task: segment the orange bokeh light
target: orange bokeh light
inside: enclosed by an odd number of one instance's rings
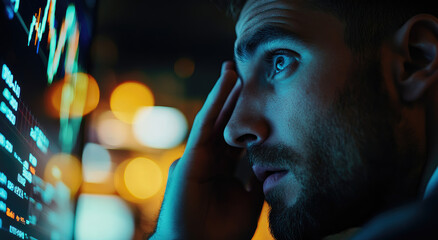
[[[70,190],[71,195],[75,194],[79,188],[82,182],[82,175],[81,164],[78,158],[74,156],[67,154],[61,153],[55,155],[51,157],[46,166],[44,172],[44,180],[54,186],[60,181],[64,183]]]
[[[111,95],[110,102],[110,106],[112,111],[117,118],[123,121],[128,123],[132,123],[135,115],[138,109],[142,107],[154,105],[154,97],[152,91],[144,84],[139,82],[129,81],[118,85],[114,90]]]
[[[49,114],[53,117],[60,117],[62,100],[64,93],[64,97],[71,97],[71,104],[69,109],[64,109],[64,111],[69,110],[69,117],[80,117],[89,113],[97,107],[100,97],[99,87],[96,81],[91,75],[84,73],[75,73],[67,76],[62,80],[54,83],[49,87],[46,93],[46,108]],[[76,81],[76,89],[73,89],[71,81]]]

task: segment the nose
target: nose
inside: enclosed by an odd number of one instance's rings
[[[261,103],[262,99],[257,98],[257,94],[248,93],[244,87],[237,101],[232,114],[224,130],[224,138],[228,145],[235,147],[244,148],[255,145],[260,145],[268,138],[270,129],[269,130],[269,125],[264,115],[264,108]]]

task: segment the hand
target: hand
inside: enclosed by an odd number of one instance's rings
[[[222,239],[251,239],[255,231],[263,202],[263,193],[260,185],[252,187],[251,191],[246,191],[243,185],[234,177],[235,167],[245,150],[232,147],[226,144],[223,137],[223,131],[231,115],[241,88],[241,84],[237,79],[237,75],[232,62],[225,62],[222,67],[221,76],[210,93],[204,105],[196,117],[183,156],[171,166],[165,195],[155,233],[150,239],[203,239],[207,240]]]

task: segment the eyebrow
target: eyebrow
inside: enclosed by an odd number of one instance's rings
[[[255,51],[262,45],[279,39],[289,39],[295,42],[300,43],[305,43],[306,41],[301,36],[296,33],[277,26],[270,25],[260,29],[249,37],[238,44],[235,51],[235,60],[237,59],[241,60],[245,60],[249,58],[254,55]]]

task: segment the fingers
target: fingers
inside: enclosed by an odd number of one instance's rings
[[[171,166],[169,167],[168,174],[167,185],[168,187],[171,184],[174,174],[175,169],[180,159],[180,158],[176,160],[171,164]],[[167,186],[166,188],[167,191]]]
[[[172,175],[175,168],[177,164],[180,159],[179,157],[178,159],[177,159],[173,162],[169,168],[168,175],[170,176]]]
[[[194,126],[190,135],[188,142],[188,146],[192,146],[203,143],[210,140],[210,138],[214,131],[214,127],[217,120],[221,112],[224,108],[226,102],[237,81],[237,75],[234,69],[234,62],[226,61],[222,66],[221,76],[218,80],[208,96],[202,108],[197,115],[195,119]]]
[[[232,90],[229,95],[217,119],[216,120],[214,128],[214,132],[222,135],[225,127],[229,120],[234,109],[239,95],[241,90],[242,84],[242,82],[238,79]]]

